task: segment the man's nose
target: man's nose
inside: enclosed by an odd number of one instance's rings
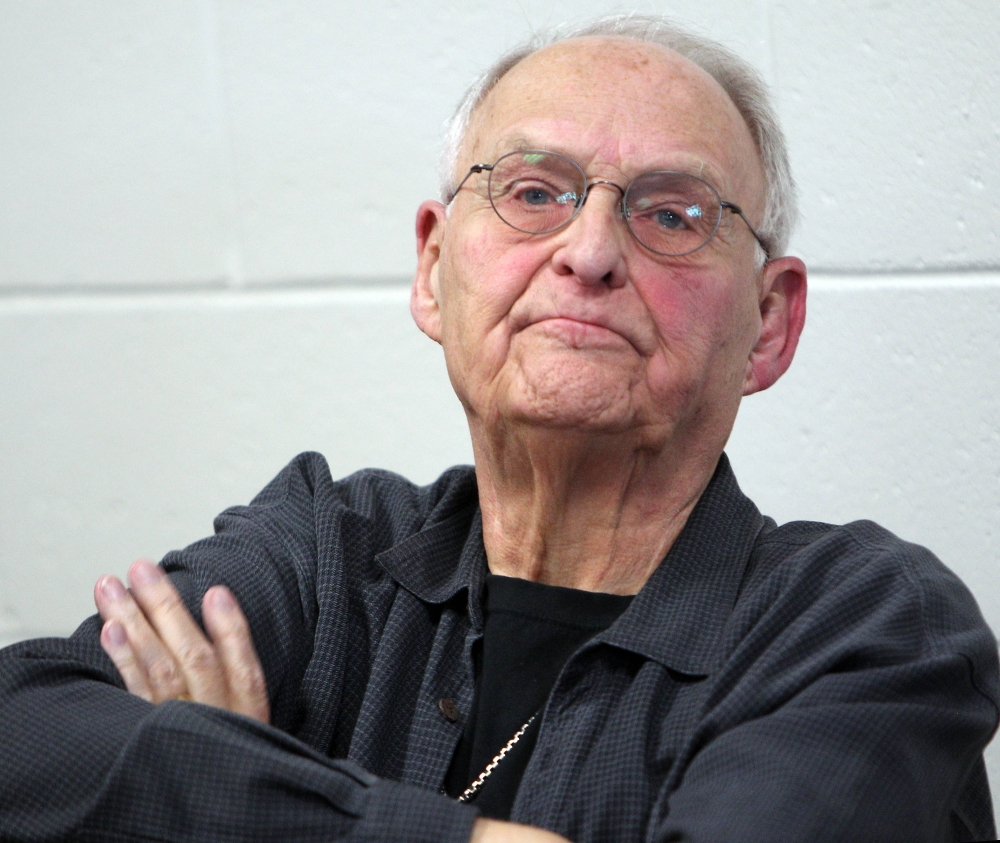
[[[595,180],[589,184],[583,206],[576,217],[559,235],[562,243],[552,258],[553,264],[559,274],[574,275],[585,285],[603,284],[611,287],[623,287],[627,277],[624,258],[625,239],[629,237],[620,215],[622,188],[611,181]]]

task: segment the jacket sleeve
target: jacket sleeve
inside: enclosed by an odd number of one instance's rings
[[[647,839],[681,841],[928,841],[995,839],[988,786],[981,753],[996,728],[1000,690],[996,642],[966,588],[924,548],[884,539],[879,527],[861,522],[809,549],[802,564],[758,578],[742,596],[730,630],[729,656],[717,674],[703,720],[690,745],[682,778],[662,792]]]
[[[316,627],[314,497],[318,456],[297,458],[250,506],[227,512],[216,521],[217,535],[163,560],[196,618],[203,591],[215,581],[231,586],[247,614],[268,682],[275,726],[195,703],[169,702],[154,706],[126,692],[116,669],[99,645],[100,618],[90,618],[69,638],[28,641],[0,650],[0,839],[7,841],[93,840],[220,841],[334,840],[355,841],[467,841],[477,812],[427,790],[378,779],[347,760],[335,760],[288,733],[305,718],[299,691]]]

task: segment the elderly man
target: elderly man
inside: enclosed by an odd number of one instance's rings
[[[449,145],[445,202],[425,202],[417,214],[418,263],[411,308],[419,328],[443,346],[452,383],[468,416],[476,462],[420,489],[386,472],[366,471],[335,483],[319,455],[301,455],[249,505],[220,515],[215,536],[130,572],[132,594],[110,576],[95,591],[100,612],[67,641],[24,642],[3,654],[0,826],[4,840],[535,840],[612,841],[973,840],[994,836],[982,751],[997,724],[998,672],[995,643],[968,592],[931,554],[869,523],[776,525],[741,494],[723,452],[742,396],[770,387],[791,363],[805,315],[806,272],[800,259],[783,256],[793,212],[786,156],[766,95],[752,71],[723,49],[652,19],[608,20],[502,59],[470,93],[456,118]]]

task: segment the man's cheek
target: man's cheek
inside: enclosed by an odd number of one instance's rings
[[[715,283],[710,285],[666,285],[647,299],[661,340],[669,354],[684,354],[708,358],[726,347],[744,347],[754,330],[757,311],[752,296],[739,294],[732,286],[715,279]]]

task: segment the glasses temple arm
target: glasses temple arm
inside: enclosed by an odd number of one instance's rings
[[[469,170],[456,187],[449,194],[446,204],[450,204],[467,180],[474,174],[493,170],[494,165],[490,164],[476,164],[471,166]]]
[[[770,248],[764,240],[758,233],[748,219],[741,207],[733,203],[722,201],[720,205],[741,217],[763,250],[767,260],[771,260]]]

